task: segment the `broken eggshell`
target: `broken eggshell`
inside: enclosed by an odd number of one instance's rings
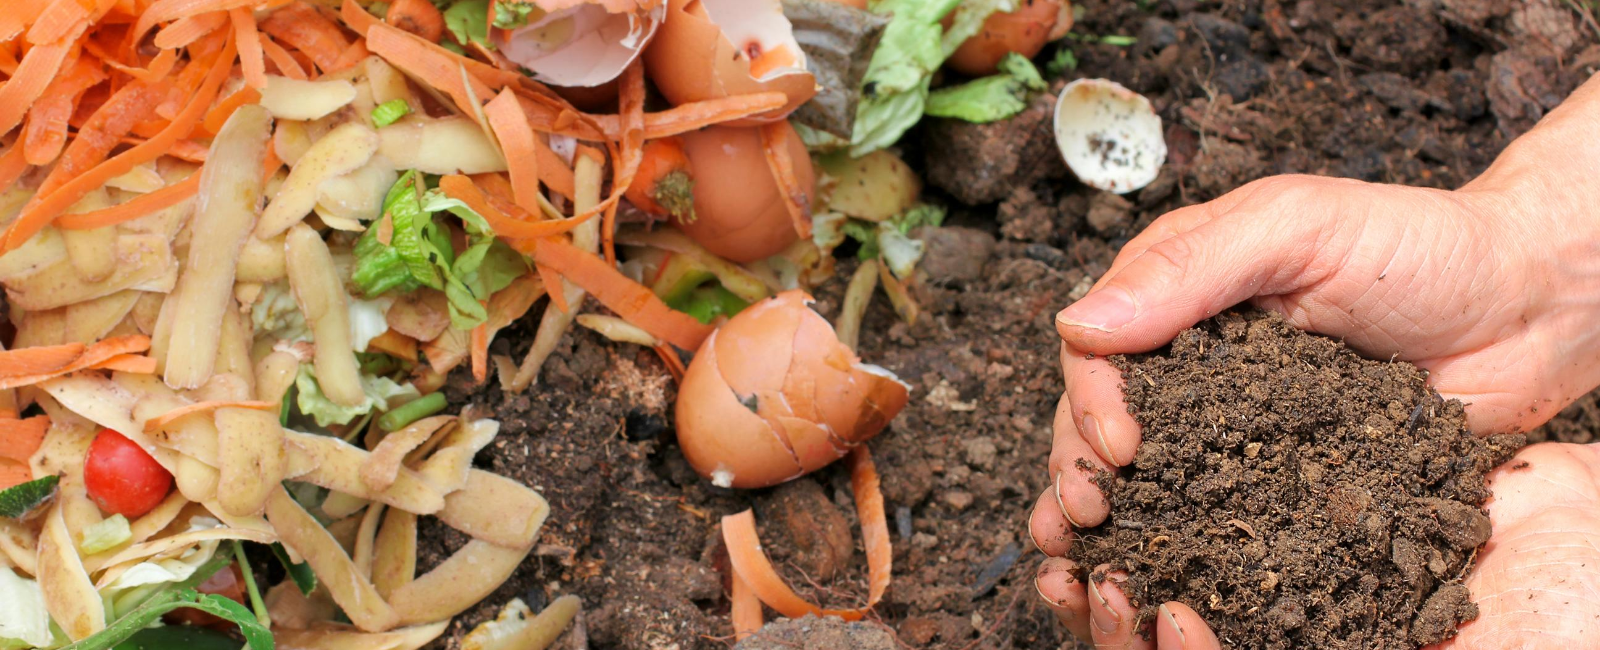
[[[1082,79],[1066,84],[1057,101],[1054,119],[1054,131],[1058,146],[1067,165],[1084,184],[1121,195],[1142,188],[1156,178],[1167,154],[1161,122],[1147,99],[1117,83],[1102,79]]]
[[[495,47],[510,61],[527,69],[536,80],[553,85],[580,88],[599,86],[616,79],[627,66],[637,59],[659,29],[667,8],[658,0],[535,0],[536,11],[532,13],[528,25],[508,30],[490,26],[490,38]]]
[[[814,76],[806,68],[806,56],[795,39],[790,21],[784,16],[779,0],[668,0],[666,20],[644,54],[646,70],[660,93],[675,105],[761,92],[783,92],[789,100],[783,107],[726,124],[730,126],[753,126],[783,119],[817,93]]]
[[[864,363],[838,339],[831,325],[809,307],[812,298],[800,291],[788,291],[748,307],[711,334],[701,346],[683,378],[676,407],[678,438],[683,454],[695,470],[720,487],[755,488],[776,485],[822,467],[846,455],[853,448],[878,434],[908,402],[909,387],[883,368]]]

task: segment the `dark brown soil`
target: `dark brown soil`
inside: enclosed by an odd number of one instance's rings
[[[1600,56],[1593,35],[1564,0],[1223,0],[1087,0],[1070,46],[1081,64],[1065,75],[1116,79],[1149,96],[1168,128],[1169,163],[1156,183],[1123,199],[1077,185],[1056,158],[1012,159],[1013,144],[1049,139],[1048,121],[1022,118],[982,129],[958,124],[930,124],[907,136],[901,153],[930,180],[926,198],[951,205],[953,226],[930,238],[924,279],[914,291],[925,312],[915,327],[899,323],[881,295],[866,313],[862,355],[893,370],[914,386],[911,404],[871,446],[884,481],[895,546],[895,583],[875,616],[906,647],[954,650],[1073,647],[1070,639],[1033,595],[1034,553],[1022,535],[1027,510],[1046,486],[1051,416],[1062,387],[1052,315],[1088,290],[1126,239],[1164,211],[1210,199],[1258,177],[1289,171],[1441,187],[1458,186],[1482,170],[1508,141],[1589,75]],[[554,355],[539,387],[520,397],[472,387],[463,375],[449,390],[454,404],[484,404],[506,423],[500,440],[479,457],[481,463],[538,487],[552,503],[552,516],[533,558],[486,602],[459,617],[441,647],[518,595],[533,604],[571,592],[584,599],[587,646],[596,650],[713,650],[732,644],[716,544],[719,516],[756,506],[763,541],[781,572],[803,595],[850,607],[866,598],[864,563],[845,471],[835,466],[801,480],[815,488],[735,492],[713,489],[682,462],[670,429],[673,388],[655,357],[577,329]],[[436,562],[463,540],[443,526],[423,525],[423,563]],[[531,322],[497,339],[498,349],[520,359],[531,341]],[[844,289],[838,280],[816,290],[826,315],[832,317]],[[1139,37],[1131,48],[1096,42],[1112,34]],[[1574,425],[1591,438],[1600,428],[1593,417]],[[847,535],[853,554],[841,560],[834,543]],[[828,529],[825,534],[791,530],[796,521]],[[841,260],[841,277],[848,277],[854,262]]]
[[[1457,624],[1478,615],[1460,582],[1490,531],[1489,519],[1479,506],[1489,496],[1482,475],[1511,457],[1524,443],[1516,433],[1476,438],[1466,428],[1463,404],[1444,400],[1426,386],[1425,374],[1410,364],[1365,360],[1333,340],[1297,331],[1274,312],[1227,312],[1179,335],[1170,347],[1149,354],[1111,358],[1122,372],[1129,409],[1142,428],[1143,440],[1132,467],[1099,480],[1112,508],[1106,525],[1083,531],[1069,554],[1084,566],[1128,571],[1123,589],[1147,622],[1160,604],[1174,599],[1198,608],[1228,646],[1243,649],[1415,647],[1452,637]]]

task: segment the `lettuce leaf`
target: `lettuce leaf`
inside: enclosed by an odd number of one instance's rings
[[[400,177],[385,199],[385,214],[391,225],[388,244],[379,240],[379,227],[371,227],[357,240],[352,281],[368,297],[391,291],[411,291],[423,286],[443,290],[449,300],[452,327],[468,331],[488,318],[482,302],[530,269],[524,257],[497,238],[486,220],[460,201],[448,198],[436,189],[424,190],[422,176],[413,170]],[[442,220],[446,214],[457,217],[468,236],[468,247],[458,255],[452,245],[449,228]]]
[[[302,364],[295,381],[297,406],[302,414],[312,417],[319,426],[326,427],[332,424],[346,424],[376,409],[385,411],[401,403],[420,397],[420,392],[410,383],[402,385],[388,378],[363,374],[359,378],[365,394],[365,400],[360,404],[353,406],[340,405],[327,398],[320,388],[310,364]]]
[[[53,644],[53,636],[50,629],[50,620],[42,589],[36,581],[19,576],[6,566],[0,566],[0,602],[5,604],[0,610],[0,648],[23,647],[46,647]]]
[[[862,87],[851,142],[851,155],[858,157],[893,144],[923,116],[932,76],[960,43],[979,31],[984,20],[993,12],[1015,10],[1018,0],[878,0],[870,6],[874,12],[893,16],[872,56]],[[955,10],[950,29],[945,31],[939,21]]]
[[[977,123],[984,123],[1007,119],[1025,110],[1031,93],[1044,90],[1048,87],[1031,61],[1013,51],[1005,55],[999,64],[1001,73],[931,92],[927,100],[925,113],[930,116],[956,118]]]
[[[459,0],[442,12],[447,28],[460,44],[477,43],[486,47],[492,47],[488,40],[488,0]]]
[[[101,631],[64,647],[60,650],[109,650],[144,629],[154,624],[166,613],[181,608],[197,609],[238,625],[251,650],[274,650],[275,644],[270,631],[257,620],[256,616],[242,605],[221,595],[197,593],[195,587],[231,563],[224,555],[217,555],[192,570],[184,579],[159,586],[141,603],[128,611]]]
[[[530,20],[530,13],[537,8],[532,3],[516,0],[496,0],[494,6],[494,16],[493,25],[498,28],[505,29],[515,29],[526,25]]]

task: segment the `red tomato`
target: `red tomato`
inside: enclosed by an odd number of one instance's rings
[[[84,468],[85,482],[89,496],[107,513],[119,514],[132,519],[147,513],[164,499],[172,487],[173,477],[137,444],[112,430],[104,429],[97,435],[88,452]]]
[[[196,588],[200,594],[218,594],[244,605],[246,598],[242,574],[237,564],[232,564],[217,572]],[[167,613],[163,618],[169,623],[211,627],[232,628],[234,624],[215,616],[192,608],[181,608]],[[223,546],[218,552],[227,552]]]

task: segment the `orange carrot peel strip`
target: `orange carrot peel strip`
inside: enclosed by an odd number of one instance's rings
[[[867,446],[858,446],[848,456],[852,474],[852,482],[866,550],[869,575],[869,590],[867,604],[857,609],[824,609],[803,599],[790,588],[777,573],[761,547],[752,510],[726,516],[722,520],[723,534],[734,572],[738,578],[742,578],[763,602],[786,617],[797,618],[810,614],[821,616],[835,616],[851,621],[860,620],[881,600],[891,581],[892,567],[892,549],[878,476]]]
[[[195,172],[184,180],[136,197],[124,203],[97,210],[81,213],[63,215],[57,219],[56,225],[63,230],[87,230],[124,223],[173,206],[196,195],[201,174]]]
[[[229,13],[225,11],[217,11],[187,16],[171,23],[166,27],[157,32],[153,42],[156,47],[162,49],[174,49],[184,47],[221,28],[229,22]]]
[[[622,73],[619,92],[619,116],[622,126],[621,145],[617,164],[613,165],[613,192],[605,211],[601,229],[602,248],[608,262],[615,264],[617,259],[614,244],[616,211],[618,206],[618,200],[630,185],[642,162],[645,137],[644,118],[645,83],[642,60],[637,60]]]
[[[264,53],[277,69],[280,75],[298,80],[308,80],[309,76],[297,60],[285,49],[275,41],[270,38],[263,37],[261,43]]]
[[[242,73],[248,87],[258,90],[265,88],[266,84],[265,61],[260,37],[253,11],[247,8],[240,7],[229,10],[229,14],[235,33]]]
[[[780,121],[761,126],[759,133],[768,164],[779,189],[796,231],[802,239],[808,239],[812,237],[810,207],[810,198],[796,177],[793,160],[790,155],[788,141],[788,132],[791,128],[787,122]]]
[[[212,411],[219,408],[227,407],[269,411],[276,411],[281,405],[277,403],[268,401],[237,401],[224,400],[220,401],[208,401],[189,404],[173,409],[147,420],[144,425],[144,432],[149,433],[159,430],[179,419],[192,414]]]
[[[531,239],[555,236],[568,232],[595,215],[593,210],[584,215],[562,220],[537,220],[513,203],[502,203],[487,196],[465,176],[450,175],[440,178],[439,188],[447,196],[461,201],[484,218],[499,236],[509,239]],[[511,211],[512,216],[508,216],[507,211]]]
[[[71,47],[70,43],[64,40],[53,43],[35,46],[23,57],[15,74],[0,87],[0,135],[4,135],[17,126],[35,99],[41,95],[60,69]]]
[[[0,489],[7,489],[16,485],[33,480],[31,469],[29,465],[12,461],[0,460]]]
[[[581,287],[622,318],[646,331],[656,338],[688,350],[695,350],[714,329],[684,313],[671,309],[648,288],[633,281],[602,259],[557,239],[536,239],[534,257],[536,262],[548,267],[569,281]],[[548,285],[553,296],[559,285]]]
[[[232,68],[236,50],[233,40],[229,38],[223,50],[210,65],[200,87],[179,114],[157,135],[69,180],[23,213],[8,227],[0,244],[0,253],[14,250],[61,214],[90,191],[103,185],[109,180],[168,152],[178,140],[188,135],[211,104]]]
[[[150,338],[142,335],[130,335],[106,339],[86,347],[76,343],[0,352],[0,390],[30,385],[81,370],[105,368],[131,372],[154,372],[154,360],[146,357],[137,357],[133,354],[149,350]],[[53,365],[56,359],[68,351],[78,351],[76,358],[65,364],[46,370],[40,368]],[[148,359],[148,362],[135,362],[134,359]]]
[[[735,632],[735,641],[742,641],[760,629],[764,624],[764,620],[761,601],[752,588],[736,572],[731,579],[731,617]]]
[[[39,449],[50,424],[50,417],[41,415],[24,419],[8,418],[0,420],[0,458],[26,464],[34,453]]]
[[[336,70],[341,55],[350,45],[343,29],[327,18],[309,3],[294,3],[272,13],[259,23],[258,28],[275,39],[296,49],[310,58],[313,63],[325,72]]]
[[[180,23],[185,19],[213,12],[222,12],[223,21],[218,21],[207,33],[221,26],[227,17],[226,11],[239,7],[248,7],[256,4],[259,0],[157,0],[146,8],[140,15],[129,35],[130,47],[136,47],[142,40],[145,34],[157,24],[173,21]],[[157,43],[158,47],[177,47],[170,43],[166,44]],[[194,30],[198,32],[198,24]]]
[[[539,176],[540,171],[537,139],[515,94],[509,90],[504,90],[484,107],[486,117],[498,140],[507,163],[513,197],[517,205],[532,214],[538,214]]]

